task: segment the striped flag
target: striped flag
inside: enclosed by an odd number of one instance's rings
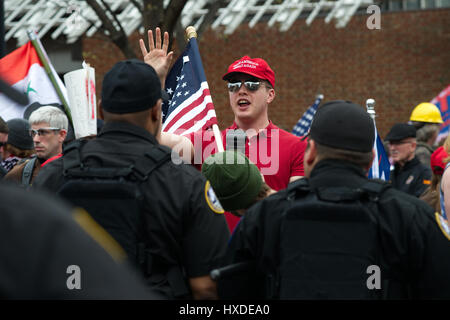
[[[163,112],[163,125],[162,129],[164,132],[175,133],[179,135],[186,135],[202,129],[205,130],[217,123],[216,114],[204,72],[196,39],[191,38],[184,51],[177,60],[169,73],[165,83],[166,92],[170,95],[170,100],[164,103],[162,108]]]
[[[375,139],[374,144],[375,156],[373,161],[372,166],[369,171],[368,178],[373,179],[371,178],[376,178],[388,181],[390,177],[390,163],[385,150],[384,146],[375,126]]]
[[[438,142],[449,134],[450,122],[450,109],[449,111],[450,103],[450,84],[449,86],[439,93],[437,97],[434,98],[431,102],[431,103],[436,105],[439,109],[441,113],[442,118],[444,122],[441,126],[441,129],[437,139]]]
[[[292,130],[292,134],[296,135],[297,136],[302,136],[306,135],[311,125],[313,119],[318,107],[323,99],[324,95],[320,94],[318,95],[317,95],[316,99],[313,105],[308,108],[307,110],[299,120]]]
[[[24,93],[28,96],[30,104],[37,102],[41,104],[48,104],[55,103],[62,104],[42,64],[35,49],[30,41],[18,48],[0,60],[0,76],[16,90]],[[14,102],[0,92],[0,116],[6,121],[13,118],[23,118],[24,112],[28,106],[23,106]],[[52,66],[50,66],[65,96],[67,97],[65,87]]]

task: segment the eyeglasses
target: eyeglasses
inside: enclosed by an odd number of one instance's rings
[[[49,128],[42,128],[35,130],[37,129],[30,129],[30,135],[33,139],[36,135],[41,136],[45,136],[49,134],[51,132],[59,131],[62,129],[51,127],[47,127]]]
[[[253,92],[258,90],[261,84],[261,82],[259,81],[231,81],[227,84],[228,86],[228,90],[231,92],[238,92],[242,85],[243,82],[244,84],[244,85],[248,90]]]

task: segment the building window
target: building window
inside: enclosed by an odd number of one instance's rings
[[[420,9],[420,0],[405,0],[404,5],[405,3],[405,9],[408,10],[416,10]]]
[[[391,11],[397,11],[402,10],[402,1],[400,0],[390,0],[388,10]]]
[[[450,0],[435,0],[439,3],[437,3],[437,7],[445,8],[449,8],[450,6]]]
[[[450,0],[389,0],[385,8],[389,11],[413,10],[429,9],[440,8],[450,8]]]
[[[435,8],[435,0],[422,0],[422,8],[426,9],[430,9]]]

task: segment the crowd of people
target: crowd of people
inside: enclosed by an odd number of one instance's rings
[[[184,137],[162,132],[162,101],[165,97],[164,85],[174,54],[168,51],[169,36],[157,29],[148,33],[149,49],[140,41],[143,60],[127,60],[116,63],[103,79],[99,113],[105,124],[96,136],[83,139],[68,138],[69,122],[63,111],[56,106],[41,106],[32,111],[28,119],[0,120],[2,193],[3,235],[19,239],[2,255],[16,258],[3,260],[0,276],[13,282],[0,282],[0,292],[7,298],[226,299],[381,299],[450,298],[450,232],[445,214],[450,208],[450,171],[446,170],[450,152],[450,136],[438,149],[435,144],[442,120],[438,109],[430,104],[421,104],[412,112],[410,123],[396,123],[385,138],[392,168],[389,182],[366,178],[374,157],[375,126],[373,121],[361,106],[346,100],[329,101],[318,108],[308,134],[301,138],[280,129],[269,119],[268,110],[275,97],[275,73],[264,59],[245,56],[231,64],[224,75],[235,122],[221,133],[225,152],[218,152],[215,139],[204,139],[212,133],[205,129]],[[239,129],[245,137],[233,144],[226,141]],[[81,269],[82,292],[70,271]],[[20,264],[34,269],[28,274]],[[193,164],[196,156],[203,164]]]

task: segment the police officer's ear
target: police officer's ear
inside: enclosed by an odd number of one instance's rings
[[[367,166],[365,169],[367,172],[368,173],[376,156],[375,150],[373,147],[372,152],[372,160]]]
[[[98,119],[100,119],[104,120],[104,117],[102,105],[102,101],[103,100],[99,99],[98,106]]]
[[[304,155],[304,165],[306,165],[310,166],[313,164],[317,157],[317,150],[316,145],[314,140],[310,139],[308,139],[308,145]]]
[[[156,103],[151,109],[151,118],[153,122],[160,122],[162,117],[161,118],[162,112],[162,101],[160,98]]]

